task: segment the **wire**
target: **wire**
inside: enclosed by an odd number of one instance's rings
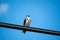
[[[0,23],[0,27],[10,28],[20,30],[24,30],[34,32],[42,33],[54,35],[60,36],[60,31],[57,31],[45,29],[32,27],[27,27],[20,25],[12,24],[1,22]]]

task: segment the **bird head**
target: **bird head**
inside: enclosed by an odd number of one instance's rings
[[[30,17],[28,14],[26,17]]]
[[[28,14],[26,17],[27,20],[30,20],[30,16]]]

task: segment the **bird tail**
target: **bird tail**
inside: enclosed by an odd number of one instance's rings
[[[26,32],[26,30],[24,30],[21,32],[25,34]]]

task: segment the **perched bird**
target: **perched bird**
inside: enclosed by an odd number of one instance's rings
[[[30,25],[31,20],[29,15],[28,14],[24,20],[23,25],[24,26],[29,27]],[[23,33],[26,33],[26,30],[23,30]]]

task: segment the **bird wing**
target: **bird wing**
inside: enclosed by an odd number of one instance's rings
[[[25,26],[26,20],[25,18],[24,21],[23,25]]]

